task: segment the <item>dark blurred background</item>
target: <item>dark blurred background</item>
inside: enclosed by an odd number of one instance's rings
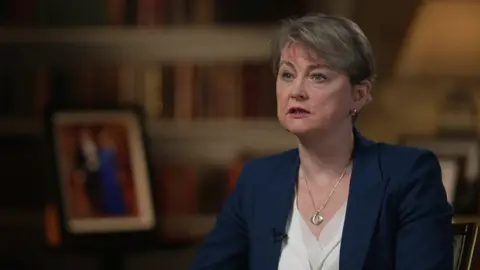
[[[0,180],[0,269],[101,269],[100,256],[75,252],[59,252],[63,247],[58,201],[55,195],[57,185],[45,133],[44,119],[45,109],[53,107],[107,107],[130,104],[141,107],[145,112],[153,172],[152,176],[155,210],[160,222],[155,234],[158,247],[125,255],[125,269],[186,269],[197,245],[212,227],[222,203],[231,189],[245,160],[282,151],[295,145],[295,139],[281,129],[276,120],[274,78],[271,70],[268,43],[273,28],[280,19],[312,12],[320,12],[345,16],[357,22],[371,40],[377,58],[378,76],[374,86],[373,101],[360,115],[358,127],[363,134],[379,141],[419,144],[434,149],[446,163],[456,156],[455,168],[444,166],[445,181],[452,181],[451,199],[457,214],[478,216],[478,173],[480,164],[478,107],[480,84],[480,1],[362,0],[16,0],[1,0],[0,5]]]

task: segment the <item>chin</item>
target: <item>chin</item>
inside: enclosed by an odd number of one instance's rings
[[[316,130],[317,130],[318,132],[319,128],[318,126],[314,126],[306,123],[302,123],[300,122],[294,123],[287,121],[281,121],[282,126],[289,132],[295,135],[303,135],[311,133]]]

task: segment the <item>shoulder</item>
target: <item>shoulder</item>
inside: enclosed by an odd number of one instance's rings
[[[433,194],[434,193],[441,197],[445,197],[445,191],[442,180],[441,168],[437,156],[431,151],[427,149],[382,143],[379,144],[381,158],[380,159],[383,175],[389,179],[391,189],[399,198],[403,198],[411,193],[416,194],[417,192]]]
[[[239,181],[250,182],[254,178],[256,183],[260,183],[269,179],[271,179],[271,175],[278,171],[281,168],[295,166],[296,162],[298,159],[298,149],[295,148],[276,154],[253,159],[250,160],[244,165]]]
[[[286,151],[276,154],[252,159],[245,164],[244,170],[255,173],[263,173],[268,172],[277,168],[280,166],[283,166],[287,164],[293,164],[298,157],[298,149],[290,149]]]
[[[431,151],[426,149],[408,146],[383,143],[378,143],[380,155],[380,160],[383,169],[388,172],[392,172],[399,176],[408,176],[420,168],[439,169],[439,164],[437,156]]]
[[[378,142],[379,148],[380,146],[382,153],[388,157],[400,159],[406,158],[411,157],[409,158],[425,155],[429,155],[434,158],[435,158],[435,154],[431,151],[427,149],[409,146],[394,144]]]
[[[382,143],[378,143],[380,168],[382,172],[383,177],[388,183],[387,192],[387,197],[397,208],[400,222],[404,224],[421,217],[427,217],[431,215],[439,215],[449,217],[452,212],[443,183],[441,169],[438,159],[434,153],[427,149],[405,146]]]
[[[238,208],[245,209],[252,209],[255,200],[254,199],[259,192],[267,187],[271,180],[278,176],[278,171],[283,168],[287,168],[291,166],[295,166],[295,162],[298,158],[298,152],[295,148],[287,151],[277,154],[249,160],[244,166],[236,182],[235,187],[229,197],[229,201],[237,201]],[[243,215],[249,216],[248,211]]]

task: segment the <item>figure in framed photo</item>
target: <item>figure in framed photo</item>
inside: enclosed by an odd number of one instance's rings
[[[91,131],[87,128],[82,128],[79,133],[79,138],[75,156],[75,162],[76,168],[81,174],[83,179],[84,189],[88,199],[91,212],[98,214],[100,213],[100,177],[99,173],[100,163],[97,144]]]
[[[101,205],[103,214],[108,215],[126,215],[128,212],[124,196],[124,187],[122,186],[120,169],[118,162],[118,154],[116,145],[112,137],[107,128],[103,128],[99,133],[99,145],[100,143],[99,154],[100,164],[99,169],[99,173],[101,181]]]
[[[77,193],[81,192],[85,196],[77,196],[72,203],[73,208],[81,207],[86,205],[87,210],[79,211],[88,216],[122,216],[134,214],[136,212],[133,197],[134,190],[132,185],[131,168],[128,156],[127,144],[120,141],[125,141],[126,133],[125,129],[113,126],[102,126],[64,127],[75,131],[70,133],[76,142],[72,163],[73,177],[73,193]],[[124,160],[120,166],[120,159]],[[128,202],[126,198],[131,198]],[[87,202],[82,202],[82,200],[87,200]],[[70,156],[67,151],[66,155]]]

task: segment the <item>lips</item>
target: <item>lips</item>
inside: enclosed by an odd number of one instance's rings
[[[288,114],[309,114],[310,112],[304,108],[300,107],[292,107],[288,109]]]

